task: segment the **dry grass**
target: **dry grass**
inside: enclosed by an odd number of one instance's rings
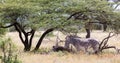
[[[51,52],[48,54],[42,54],[30,52],[24,53],[22,52],[23,46],[18,36],[17,32],[10,32],[12,33],[7,33],[6,37],[7,36],[10,37],[14,43],[18,46],[19,51],[19,55],[18,53],[20,59],[21,59],[23,63],[120,63],[119,56],[120,58],[120,54],[116,54],[116,52],[111,49],[106,51],[106,52],[103,53],[98,55],[89,55],[81,53],[75,54],[69,53],[55,52]],[[93,31],[91,37],[96,39],[100,41],[107,36],[108,36],[108,33],[107,32],[97,31]],[[52,40],[44,39],[44,40],[41,46],[43,48],[52,48],[53,44],[54,46],[55,44],[56,37],[51,37],[50,39]],[[120,35],[112,37],[109,41],[109,45],[113,45],[117,47],[118,48],[120,48],[120,44],[119,41],[120,43],[119,37],[120,39]],[[39,38],[40,33],[36,33],[37,36],[34,38],[33,43],[33,47],[35,46],[37,41]],[[85,33],[80,33],[79,36],[83,37],[87,34]],[[64,40],[64,37],[66,37],[62,34],[58,35],[60,36],[60,38]],[[56,34],[55,32],[54,34]]]
[[[120,55],[116,54],[106,53],[98,55],[88,55],[80,53],[81,54],[71,54],[69,53],[65,55],[62,55],[58,54],[59,52],[58,53],[54,53],[47,55],[36,54],[30,53],[25,53],[20,57],[23,62],[24,63],[120,63],[119,57]]]

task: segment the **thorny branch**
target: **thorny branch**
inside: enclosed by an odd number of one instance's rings
[[[7,28],[11,27],[15,25],[15,23],[13,23],[7,26],[4,26],[0,25],[0,28]]]
[[[115,46],[109,46],[107,44],[109,39],[117,34],[112,34],[113,32],[110,32],[109,35],[105,38],[101,42],[99,46],[99,52],[102,52],[102,50],[104,50],[104,49],[114,48],[116,50],[116,47]],[[112,35],[111,35],[112,34]]]

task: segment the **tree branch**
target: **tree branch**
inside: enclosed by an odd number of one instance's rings
[[[16,24],[19,28],[17,29],[20,29],[23,33],[24,35],[28,35],[27,34],[23,28],[22,28],[20,24],[16,22]]]
[[[116,47],[114,46],[106,46],[108,47],[104,47],[103,49],[107,49],[112,48],[116,49]]]
[[[23,44],[25,45],[24,41],[25,42],[23,39],[22,34],[19,29],[17,25],[14,25],[16,30],[18,31],[19,35],[20,38]]]
[[[103,49],[112,48],[114,47],[112,45],[112,47],[107,45],[109,38],[113,37],[114,35],[115,37],[115,34],[111,35],[112,32],[110,32],[108,36],[109,37],[104,38],[101,42],[99,46],[99,50],[102,51]],[[103,45],[103,46],[102,47],[102,45]]]
[[[71,16],[66,19],[69,20],[71,18],[73,18],[71,17],[77,14],[82,13],[80,12],[76,12],[74,13],[71,15],[69,15]]]
[[[31,35],[29,43],[29,48],[31,48],[32,42],[33,37],[35,33],[35,30],[32,29],[31,32],[32,35]]]
[[[34,47],[34,51],[38,50],[42,42],[42,41],[46,35],[54,30],[56,28],[49,28],[51,29],[47,29],[42,35],[38,41],[38,42],[35,48]]]
[[[8,28],[15,25],[15,23],[13,23],[7,26],[4,26],[0,25],[0,28]]]
[[[26,33],[29,35],[30,35],[34,32],[32,31],[36,31],[32,29],[32,30]]]

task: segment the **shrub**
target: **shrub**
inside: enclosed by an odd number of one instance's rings
[[[0,56],[1,62],[2,63],[21,63],[20,59],[19,61],[17,57],[17,55],[13,52],[15,51],[14,46],[11,42],[11,40],[9,39],[2,39],[0,42],[0,47],[2,51],[2,54],[4,55]]]

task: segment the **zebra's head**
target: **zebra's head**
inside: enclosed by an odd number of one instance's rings
[[[81,38],[75,35],[69,35],[67,36],[66,36],[65,40],[66,38],[65,43],[65,48],[69,48],[69,46],[70,44],[74,44],[75,40],[75,38]]]

